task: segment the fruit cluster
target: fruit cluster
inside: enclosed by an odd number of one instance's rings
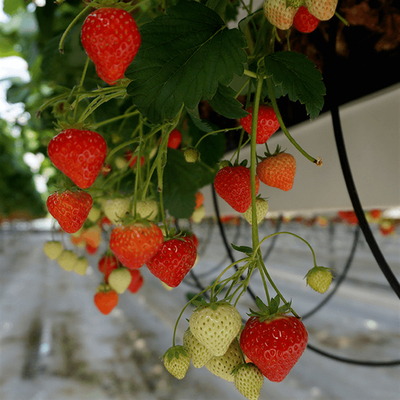
[[[310,31],[316,20],[330,19],[337,8],[334,0],[314,0],[286,4],[285,0],[267,0],[264,5],[265,14],[253,12],[239,26],[249,34],[227,28],[225,7],[186,1],[154,8],[151,2],[95,1],[89,3],[79,16],[88,13],[81,30],[81,43],[88,57],[79,85],[47,102],[40,111],[52,104],[58,132],[48,143],[48,154],[60,177],[60,184],[47,200],[48,211],[58,222],[63,231],[71,235],[71,243],[94,255],[103,244],[105,248],[97,267],[103,276],[93,300],[101,313],[109,314],[118,303],[119,295],[127,291],[135,294],[143,284],[141,270],[144,266],[169,289],[177,287],[197,262],[197,237],[192,231],[192,223],[200,223],[206,212],[201,188],[213,182],[217,194],[250,223],[252,228],[252,247],[231,245],[245,256],[224,269],[217,279],[188,302],[177,319],[190,304],[196,305],[181,345],[175,345],[175,329],[172,347],[163,356],[165,367],[179,379],[183,378],[191,362],[196,369],[204,366],[214,374],[234,384],[247,399],[258,399],[264,377],[275,382],[283,381],[306,348],[308,334],[300,318],[273,281],[263,261],[260,248],[267,239],[278,234],[290,234],[306,243],[312,251],[314,265],[306,275],[307,284],[317,292],[326,292],[332,279],[331,270],[317,265],[312,247],[302,238],[289,232],[278,232],[259,240],[257,225],[265,218],[269,208],[267,200],[257,195],[261,184],[288,192],[292,189],[296,171],[296,158],[278,148],[271,153],[266,142],[279,128],[305,158],[320,166],[321,160],[308,155],[289,134],[277,105],[276,93],[287,93],[291,99],[305,104],[312,119],[322,110],[324,89],[319,72],[302,55],[288,51],[274,54],[275,29],[266,19],[280,29],[293,24],[298,30]],[[65,248],[59,241],[45,243],[44,252],[63,268],[84,275],[88,266],[88,260]],[[236,307],[241,297],[247,291],[253,271],[258,271],[263,282],[267,306],[257,297],[258,311],[250,310],[249,318],[242,327],[242,318]],[[241,129],[241,138],[232,160],[221,161],[225,148],[220,138],[226,131]],[[234,128],[219,129],[200,110],[200,101],[235,124]],[[95,66],[97,87],[91,91],[83,87],[91,60]],[[236,93],[230,86],[234,73],[245,80],[242,89]],[[250,140],[250,167],[238,154]],[[154,19],[138,25],[132,16],[133,12],[143,12],[143,20]],[[188,230],[179,229],[178,218],[190,221]],[[243,104],[237,99],[246,86],[249,91]],[[114,110],[111,105],[103,114],[102,106],[109,102],[120,107]],[[264,156],[257,155],[257,145],[265,145]],[[246,48],[246,41],[252,34],[257,40]],[[59,42],[61,50],[68,30]],[[271,31],[261,35],[255,28]],[[297,86],[298,76],[305,77]],[[271,297],[269,285],[276,292]]]

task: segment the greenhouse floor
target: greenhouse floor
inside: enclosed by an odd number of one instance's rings
[[[123,293],[117,307],[106,317],[95,308],[93,297],[102,278],[97,268],[97,262],[102,252],[89,257],[90,266],[85,277],[62,270],[55,261],[49,260],[42,251],[43,244],[52,237],[48,231],[32,230],[25,226],[7,226],[0,230],[0,400],[7,400],[137,400],[204,400],[239,400],[244,398],[233,385],[214,376],[206,369],[190,368],[186,377],[180,381],[171,376],[163,367],[161,357],[167,348],[171,346],[174,326],[181,309],[185,306],[187,292],[198,292],[190,274],[178,288],[168,292],[143,266],[144,286],[137,294]],[[388,361],[400,359],[400,301],[391,290],[371,255],[361,234],[347,278],[329,302],[304,321],[309,333],[309,344],[330,354],[360,361]],[[260,400],[292,399],[297,400],[367,400],[371,399],[398,400],[400,392],[400,365],[388,367],[374,367],[340,362],[308,349],[286,379],[281,384],[265,380]],[[293,306],[300,315],[307,315],[327,294],[321,295],[306,287],[303,277],[312,266],[312,257],[307,245],[289,235],[279,235],[267,260],[269,271],[282,293],[293,301]],[[315,248],[318,264],[333,268],[336,275],[340,275],[351,251],[355,228],[350,226],[312,227],[291,223],[281,228],[303,236]],[[193,270],[203,285],[208,285],[230,262],[223,247],[217,225],[207,221],[193,228],[200,241],[200,260]],[[376,234],[381,248],[396,275],[400,279],[400,236],[380,237]],[[251,237],[249,226],[226,226],[229,243],[248,245]],[[192,308],[188,307],[179,323],[176,342],[181,343]],[[254,308],[252,297],[245,295],[238,304],[243,318],[249,307]],[[263,297],[259,275],[255,275],[251,283],[253,292]],[[266,236],[276,228],[266,222],[260,230]],[[269,249],[271,238],[262,250]],[[72,247],[65,238],[65,246]]]

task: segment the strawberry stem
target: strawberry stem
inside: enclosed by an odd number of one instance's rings
[[[267,77],[268,92],[270,99],[278,120],[281,128],[285,135],[298,151],[310,161],[318,165],[322,165],[320,158],[316,159],[307,153],[295,140],[290,134],[287,129],[284,123],[277,104],[274,92],[273,82],[271,77]]]
[[[112,123],[121,119],[125,119],[130,117],[133,116],[140,114],[141,113],[137,110],[134,111],[123,115],[122,115],[108,119],[94,125],[93,129],[97,129],[99,127],[107,124]]]
[[[60,40],[59,45],[59,49],[60,53],[64,54],[64,42],[66,38],[67,35],[72,28],[78,21],[87,11],[91,10],[91,8],[90,6],[86,6],[72,21],[64,32]]]

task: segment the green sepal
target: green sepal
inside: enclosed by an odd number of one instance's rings
[[[182,356],[186,358],[188,358],[187,352],[186,352],[185,348],[181,345],[175,345],[177,346],[170,347],[165,353],[163,357],[164,359],[167,358],[167,362],[171,362],[174,358],[179,359],[181,355]]]
[[[237,251],[244,253],[249,256],[251,256],[253,253],[253,248],[252,248],[248,246],[237,246],[232,243],[231,244],[232,248]]]
[[[270,300],[270,303],[268,307],[258,296],[255,301],[260,311],[255,311],[250,308],[250,313],[247,314],[251,317],[258,317],[261,323],[267,320],[288,313],[291,309],[291,301],[279,307],[280,299],[279,294]]]

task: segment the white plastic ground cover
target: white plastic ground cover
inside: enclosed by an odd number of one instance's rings
[[[380,208],[385,209],[400,206],[400,83],[386,89],[340,107],[341,121],[348,157],[359,196],[364,209]],[[289,129],[292,136],[313,158],[322,157],[323,167],[318,167],[300,154],[282,133],[277,132],[267,141],[270,151],[274,150],[279,143],[289,153],[295,156],[297,164],[297,170],[293,188],[287,193],[260,183],[260,194],[268,199],[271,211],[276,212],[321,213],[353,209],[350,200],[343,177],[335,142],[331,117],[330,113],[325,113],[313,120],[304,122]],[[213,215],[214,211],[210,186],[201,190],[205,196],[205,204],[207,215]],[[221,215],[237,214],[227,203],[219,199]],[[250,147],[241,150],[241,159],[250,159]],[[264,155],[264,145],[257,145],[257,154]],[[229,159],[233,153],[229,153],[224,158]]]

